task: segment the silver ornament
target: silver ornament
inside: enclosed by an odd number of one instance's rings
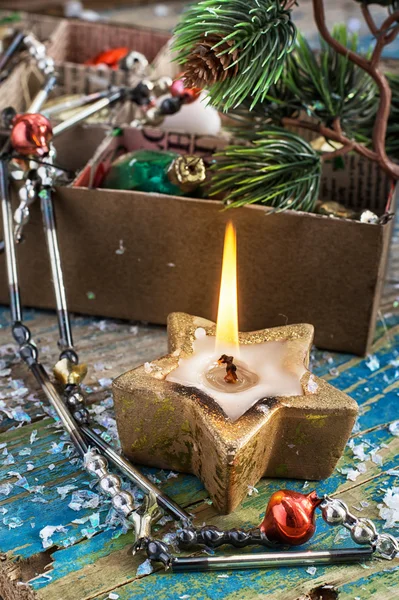
[[[327,500],[321,507],[323,519],[330,525],[342,525],[345,521],[347,515],[347,511],[345,505],[338,500]]]
[[[359,519],[357,523],[352,527],[350,532],[352,538],[356,543],[361,545],[366,544],[371,544],[375,540],[377,536],[377,532],[375,526],[370,520],[366,519]]]
[[[88,472],[93,475],[99,477],[103,477],[106,473],[108,465],[108,461],[102,456],[94,454],[87,458],[85,462],[85,467]]]
[[[79,392],[75,392],[67,398],[67,402],[70,407],[76,407],[80,405],[84,404],[85,400],[84,396]]]
[[[399,552],[399,544],[398,540],[389,534],[384,533],[379,535],[375,543],[375,550],[379,553],[382,558],[386,559],[391,560],[396,557]]]
[[[122,491],[115,495],[112,499],[112,504],[115,509],[126,517],[134,510],[134,504],[132,496],[128,492]]]
[[[154,81],[154,94],[158,97],[168,93],[173,83],[173,79],[167,76],[163,76],[158,79]]]
[[[119,492],[121,485],[121,479],[116,475],[112,474],[108,474],[99,480],[99,486],[103,492],[111,496],[113,496]]]

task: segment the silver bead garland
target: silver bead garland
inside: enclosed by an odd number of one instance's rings
[[[322,516],[326,523],[332,526],[342,525],[350,531],[351,537],[356,544],[363,545],[369,545],[384,559],[392,560],[399,552],[399,541],[392,535],[385,533],[378,533],[374,524],[371,520],[357,517],[350,512],[348,506],[342,501],[337,499],[333,499],[326,495],[320,507],[322,512]]]

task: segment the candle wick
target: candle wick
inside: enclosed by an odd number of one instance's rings
[[[233,361],[235,357],[223,354],[218,361],[218,365],[226,364],[226,374],[224,378],[225,382],[231,384],[236,383],[238,379],[237,374],[237,368]]]

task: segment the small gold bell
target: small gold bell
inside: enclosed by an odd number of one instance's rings
[[[84,364],[78,364],[76,365],[66,358],[62,358],[64,359],[59,360],[54,367],[53,372],[56,379],[65,385],[72,384],[76,385],[81,383],[84,379],[87,373],[87,366]]]

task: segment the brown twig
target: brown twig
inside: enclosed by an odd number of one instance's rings
[[[361,8],[363,16],[367,24],[369,29],[373,36],[377,36],[379,32],[379,30],[370,12],[369,7],[367,4],[362,3]]]
[[[383,48],[394,40],[399,31],[399,26],[394,28],[391,32],[387,33],[392,25],[399,20],[399,10],[392,13],[383,23],[380,29],[377,28],[368,10],[363,10],[363,14],[372,33],[377,36],[377,42],[370,60],[361,56],[339,43],[330,33],[327,27],[323,0],[312,0],[315,21],[321,36],[336,52],[346,57],[370,75],[376,83],[379,89],[380,99],[373,130],[373,151],[358,143],[351,141],[338,131],[316,124],[316,130],[329,139],[340,142],[346,146],[351,145],[351,149],[377,162],[383,170],[395,179],[399,179],[399,166],[390,159],[386,153],[385,144],[387,125],[390,113],[391,98],[392,94],[389,84],[385,76],[379,69],[379,65]],[[308,123],[304,122],[303,126],[310,130]]]
[[[346,137],[342,132],[337,131],[322,124],[290,117],[284,117],[281,123],[285,126],[297,127],[306,129],[320,134],[329,140],[341,143],[345,147],[345,151],[341,148],[331,153],[323,153],[322,157],[324,161],[333,157],[345,154],[353,150],[371,160],[376,161],[378,160],[377,154],[374,151],[359,143]]]

